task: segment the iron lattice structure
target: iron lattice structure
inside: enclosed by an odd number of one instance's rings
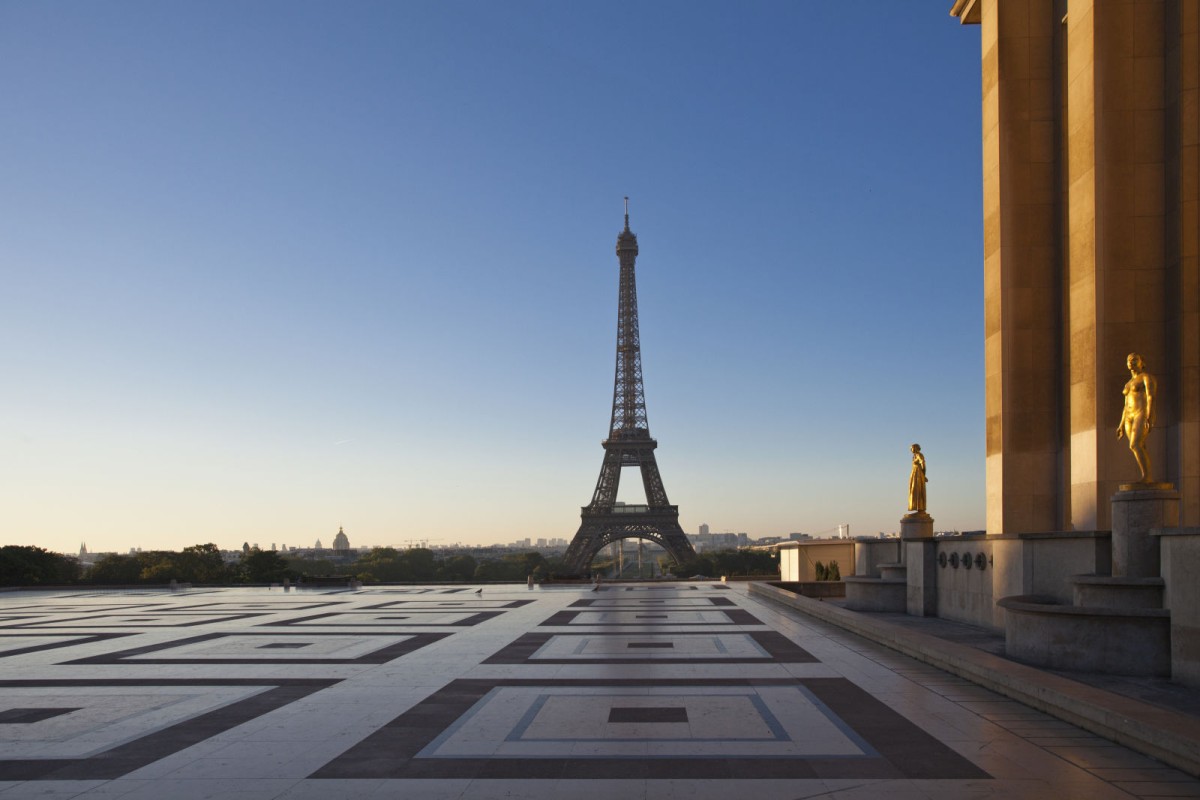
[[[660,545],[676,562],[695,557],[695,551],[678,523],[678,507],[670,504],[659,472],[654,453],[658,443],[649,434],[645,400],[640,345],[635,273],[635,262],[638,251],[637,237],[630,229],[627,206],[624,229],[617,237],[616,251],[620,266],[618,323],[614,393],[609,435],[603,444],[605,455],[591,503],[581,509],[582,522],[564,557],[564,569],[579,575],[587,570],[593,558],[604,546],[619,540],[632,538],[647,539]],[[639,467],[646,498],[646,506],[617,505],[617,498],[622,468]]]

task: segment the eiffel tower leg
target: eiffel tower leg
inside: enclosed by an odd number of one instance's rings
[[[603,546],[602,539],[604,532],[604,526],[602,522],[591,520],[584,520],[571,542],[563,558],[563,565],[568,574],[582,575],[589,566],[596,552]]]

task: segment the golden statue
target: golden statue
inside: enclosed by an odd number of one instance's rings
[[[1144,359],[1137,353],[1130,353],[1127,357],[1127,366],[1132,375],[1123,388],[1124,404],[1121,419],[1116,429],[1117,438],[1126,437],[1140,472],[1138,484],[1123,484],[1121,488],[1137,488],[1139,484],[1145,486],[1164,488],[1171,484],[1158,484],[1153,480],[1151,460],[1146,447],[1146,439],[1155,422],[1155,400],[1157,392],[1156,380],[1145,368]]]
[[[908,509],[913,512],[913,516],[926,515],[926,484],[929,480],[926,476],[926,461],[919,444],[913,443],[910,448],[913,455],[909,484]]]

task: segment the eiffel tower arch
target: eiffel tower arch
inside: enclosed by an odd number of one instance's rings
[[[626,197],[625,228],[617,237],[616,250],[620,267],[618,323],[614,392],[609,434],[602,444],[605,453],[592,501],[581,509],[581,525],[571,542],[564,557],[564,570],[577,575],[586,571],[597,552],[610,543],[629,538],[647,539],[661,546],[677,563],[695,556],[695,551],[678,523],[678,507],[669,502],[654,454],[658,444],[650,435],[647,419],[641,360],[635,273],[635,262],[638,251],[637,237],[629,228],[628,201]],[[626,467],[638,467],[645,491],[646,505],[618,505],[617,498],[622,470]]]

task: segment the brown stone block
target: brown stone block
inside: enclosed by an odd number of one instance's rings
[[[1138,270],[1158,270],[1163,268],[1165,264],[1165,240],[1164,217],[1158,217],[1146,216],[1133,219],[1134,241],[1134,258],[1129,266]]]
[[[1141,2],[1134,6],[1134,18],[1133,43],[1135,56],[1162,56],[1165,48],[1165,2]],[[1184,0],[1185,4],[1195,0]]]
[[[1095,189],[1092,172],[1072,182],[1069,188],[1068,229],[1071,233],[1082,230],[1085,226],[1094,225],[1095,218],[1097,211],[1095,203]]]
[[[1030,123],[1029,133],[1030,141],[1030,161],[1037,164],[1051,164],[1054,160],[1056,151],[1055,128],[1053,121],[1035,121]]]
[[[1030,425],[1032,414],[1028,411],[1016,411],[1009,409],[1007,416],[1007,438],[1005,452],[1006,458],[1012,462],[1016,462],[1014,485],[1010,485],[1010,491],[1014,489],[1017,494],[1026,494],[1030,487],[1025,485],[1025,471],[1020,465],[1023,460],[1021,456],[1033,447],[1033,439]]]
[[[1185,33],[1180,39],[1180,61],[1181,65],[1180,76],[1180,90],[1196,89],[1200,82],[1200,41],[1200,37],[1195,33]],[[1186,2],[1181,5],[1194,9],[1197,5],[1193,2]]]
[[[1182,242],[1181,255],[1184,259],[1193,258],[1200,254],[1200,234],[1200,230],[1195,223],[1197,219],[1197,214],[1200,210],[1200,201],[1194,200],[1185,200],[1182,205],[1184,210],[1182,215],[1184,222],[1181,226],[1181,236]]]
[[[984,243],[985,253],[990,255],[998,249],[1001,243],[1001,228],[1000,224],[1001,212],[998,210],[993,213],[988,214],[984,219]]]
[[[1090,67],[1087,71],[1083,72],[1069,80],[1067,94],[1067,127],[1072,133],[1082,125],[1092,126],[1094,120],[1095,98],[1095,79]]]
[[[1134,247],[1131,215],[1110,213],[1104,217],[1107,224],[1097,225],[1098,238],[1096,245],[1096,267],[1098,271],[1105,271],[1116,268],[1128,268],[1133,260]],[[1132,204],[1124,198],[1120,204],[1127,207]]]
[[[1058,381],[1052,376],[1058,373],[1058,360],[1059,356],[1056,340],[1055,331],[1048,331],[1043,328],[1042,333],[1033,340],[1033,355],[1034,363],[1040,368],[1050,368],[1053,372],[1047,375],[1045,390],[1049,395],[1053,404],[1057,405]]]
[[[1161,108],[1165,106],[1164,59],[1160,56],[1133,59],[1133,103],[1131,107],[1142,109]]]
[[[1031,288],[1015,288],[1010,290],[1012,314],[1012,324],[1014,328],[1023,329],[1031,327],[1034,323],[1036,311],[1032,306],[1032,301],[1035,290]]]
[[[1097,119],[1097,148],[1099,163],[1105,174],[1112,174],[1112,168],[1133,163],[1132,155],[1135,143],[1135,111],[1131,109],[1108,110],[1101,119]]]
[[[1077,188],[1076,183],[1094,171],[1095,165],[1095,144],[1094,131],[1090,121],[1080,129],[1073,129],[1067,143],[1068,176],[1071,186],[1072,202]]]
[[[1036,334],[1027,328],[1018,327],[1014,325],[1009,334],[1005,356],[1005,379],[1020,380],[1029,373],[1033,366],[1033,354],[1032,339]],[[1010,410],[1017,401],[1010,393],[1008,404]]]
[[[1133,160],[1138,163],[1162,162],[1164,154],[1164,116],[1162,112],[1157,110],[1138,110],[1133,113],[1133,124],[1134,128],[1133,143]]]
[[[998,48],[994,41],[989,43],[984,42],[981,50],[982,54],[981,59],[981,94],[985,97],[994,90],[998,82]]]
[[[1070,432],[1074,434],[1093,429],[1095,425],[1095,399],[1094,376],[1089,375],[1087,381],[1073,382],[1070,387]]]
[[[1134,165],[1133,177],[1134,183],[1134,211],[1137,216],[1160,216],[1165,213],[1165,184],[1164,165],[1159,162]]]
[[[1020,225],[1019,240],[1021,244],[1029,248],[1040,247],[1053,247],[1056,241],[1055,236],[1055,209],[1051,202],[1019,206],[1018,219]],[[1026,280],[1021,285],[1034,286],[1034,280]]]
[[[986,422],[986,451],[987,455],[999,454],[1003,452],[1003,448],[1001,418],[998,414],[993,416],[988,416]]]
[[[985,145],[988,136],[998,129],[999,115],[999,100],[1000,92],[998,86],[985,87],[982,97],[982,129],[984,133]]]
[[[1160,322],[1166,319],[1166,313],[1165,270],[1142,270],[1134,273],[1136,277],[1135,282],[1136,322]]]
[[[1200,143],[1200,116],[1197,112],[1200,93],[1195,90],[1190,90],[1181,94],[1180,101],[1180,144],[1184,146],[1193,146]]]
[[[1030,76],[1029,69],[1029,42],[1027,36],[1011,37],[1005,38],[1002,34],[998,43],[999,65],[1001,85],[1010,84],[1015,84],[1019,85],[1027,82]]]
[[[1028,83],[1029,89],[1029,114],[1031,120],[1052,120],[1057,109],[1054,97],[1054,89],[1053,82],[1048,78],[1031,78]]]
[[[1117,269],[1106,272],[1105,286],[1108,297],[1116,301],[1107,304],[1105,319],[1107,323],[1117,323],[1134,322],[1136,318],[1134,302],[1136,281],[1134,271],[1126,269]]]
[[[997,4],[998,18],[998,36],[1002,41],[1008,38],[1026,39],[1030,33],[1030,0],[1007,0]]]
[[[1030,78],[1037,80],[1043,79],[1048,80],[1053,79],[1056,65],[1054,60],[1053,35],[1031,35],[1029,39],[1029,52]]]
[[[1097,85],[1096,89],[1097,97],[1104,98],[1096,104],[1097,114],[1107,114],[1113,111],[1131,110],[1138,107],[1135,96],[1135,82],[1134,59],[1116,56],[1110,57],[1106,51],[1102,67],[1097,70],[1096,77]]]
[[[1093,14],[1095,15],[1096,47],[1103,52],[1105,59],[1131,59],[1134,54],[1134,43],[1135,3],[1118,0],[1093,0]]]
[[[1095,373],[1095,354],[1096,332],[1094,326],[1071,332],[1069,349],[1070,377],[1073,386],[1093,382]]]
[[[1200,306],[1200,299],[1197,295],[1200,288],[1200,277],[1197,273],[1197,259],[1193,258],[1183,259],[1180,265],[1181,309],[1185,314],[1194,314]],[[1200,337],[1190,340],[1200,346]]]
[[[1096,244],[1094,236],[1094,219],[1089,219],[1083,224],[1072,227],[1069,236],[1069,276],[1072,283],[1072,287],[1070,296],[1073,304],[1076,297],[1075,283],[1095,274],[1096,266]],[[1094,297],[1094,286],[1092,290]]]
[[[1028,123],[1011,121],[1006,124],[1003,120],[1000,125],[1001,139],[1001,158],[1002,166],[1007,163],[1010,169],[1028,163],[1030,159],[1029,128]]]
[[[1068,18],[1067,55],[1068,82],[1073,84],[1076,78],[1086,73],[1090,75],[1094,67],[1094,15],[1090,6],[1085,9],[1075,9],[1076,13],[1070,14]]]

